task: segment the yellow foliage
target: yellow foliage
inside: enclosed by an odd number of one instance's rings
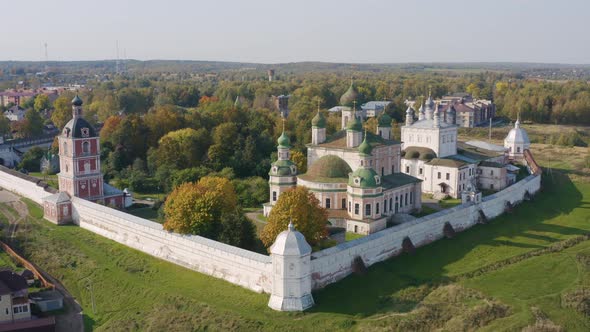
[[[310,245],[315,245],[321,240],[327,237],[327,213],[326,209],[322,208],[318,199],[306,188],[300,186],[285,192],[280,195],[277,202],[270,213],[267,224],[264,228],[260,236],[263,243],[266,247],[270,247],[274,242],[278,234],[286,229],[290,221],[292,221],[296,229],[303,234]]]

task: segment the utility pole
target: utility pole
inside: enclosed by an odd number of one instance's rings
[[[491,144],[492,134],[492,118],[490,118],[489,121],[489,141]]]

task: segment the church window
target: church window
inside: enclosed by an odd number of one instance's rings
[[[383,210],[385,214],[387,211],[387,200],[386,198],[383,202]]]
[[[353,212],[352,211],[352,203],[350,202],[349,201],[348,208],[349,213]]]
[[[366,204],[365,207],[365,216],[370,216],[371,214],[371,204]]]
[[[406,166],[406,173],[409,174],[410,172],[410,167],[408,166]]]
[[[389,210],[392,211],[393,207],[392,200],[391,196],[389,199]]]
[[[382,167],[381,170],[382,176],[384,176],[384,167]]]
[[[409,195],[410,199],[410,204],[413,204],[413,192],[410,192],[410,197]]]
[[[494,171],[492,170],[490,170],[490,175],[493,176],[494,175]]]
[[[441,172],[438,172],[437,174],[437,178],[440,179],[441,179]]]
[[[363,164],[365,163],[363,162],[365,161],[361,160],[361,166],[365,166]]]
[[[376,203],[376,207],[375,214],[379,214],[380,212],[380,208],[379,203]]]
[[[83,128],[82,127],[81,132],[82,137],[89,137],[89,128]]]
[[[398,213],[399,204],[398,200],[398,196],[396,196],[395,199],[395,213]]]
[[[343,197],[341,207],[342,209],[346,209],[346,199],[344,198]]]
[[[275,191],[272,192],[272,197],[273,201],[276,201],[277,199],[277,192]]]
[[[359,214],[359,210],[360,208],[358,203],[355,203],[355,215],[358,215]]]
[[[326,198],[326,203],[325,205],[326,209],[330,209],[331,207],[331,202],[330,198]]]
[[[419,168],[419,174],[422,175],[423,173],[423,168]]]
[[[382,132],[383,131],[379,130],[379,136],[382,136]]]
[[[490,184],[490,189],[494,190],[492,189],[494,189],[494,184]]]
[[[377,174],[377,176],[375,176],[375,180],[377,185],[380,185],[380,178]]]
[[[520,147],[517,147],[517,153],[520,153]]]
[[[447,172],[446,175],[446,180],[450,180],[450,173]]]

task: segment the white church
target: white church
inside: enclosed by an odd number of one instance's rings
[[[405,125],[401,129],[401,142],[392,139],[392,120],[385,112],[380,116],[374,132],[363,131],[361,119],[353,105],[352,112],[342,112],[343,129],[327,137],[326,132],[326,121],[320,110],[312,120],[312,141],[307,146],[307,173],[299,174],[296,166],[290,159],[290,141],[284,130],[278,141],[278,160],[272,164],[269,174],[270,201],[264,205],[264,215],[268,216],[282,193],[297,186],[306,186],[318,199],[322,207],[327,208],[331,225],[345,228],[348,233],[370,234],[386,228],[388,219],[398,213],[412,213],[420,210],[422,193],[432,194],[436,198],[452,197],[457,198],[482,190],[498,191],[515,182],[519,168],[508,163],[512,160],[519,160],[530,146],[528,137],[518,121],[505,139],[504,147],[480,141],[458,142],[453,107],[449,110],[445,122],[439,115],[438,109],[430,96],[420,108],[416,119],[412,107],[407,108]],[[348,90],[340,101],[349,96]]]

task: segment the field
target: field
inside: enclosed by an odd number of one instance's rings
[[[590,241],[584,236],[590,232],[590,170],[577,167],[579,156],[575,157],[570,149],[535,144],[532,149],[541,165],[555,167],[544,174],[542,192],[531,202],[524,203],[509,214],[461,233],[451,240],[442,240],[416,250],[415,255],[404,255],[373,266],[363,275],[354,275],[313,294],[317,305],[305,313],[279,313],[267,308],[268,295],[254,293],[220,280],[203,275],[148,256],[73,226],[55,226],[41,219],[39,207],[28,200],[30,227],[21,229],[20,238],[28,234],[26,246],[22,245],[25,255],[61,280],[84,308],[86,325],[89,330],[106,331],[276,330],[297,331],[325,330],[384,331],[477,330],[492,331],[519,330],[538,331],[542,327],[546,330],[586,331],[590,329],[589,309],[590,293]],[[95,290],[96,314],[92,310],[89,285]],[[586,153],[587,148],[580,148],[579,153]]]

